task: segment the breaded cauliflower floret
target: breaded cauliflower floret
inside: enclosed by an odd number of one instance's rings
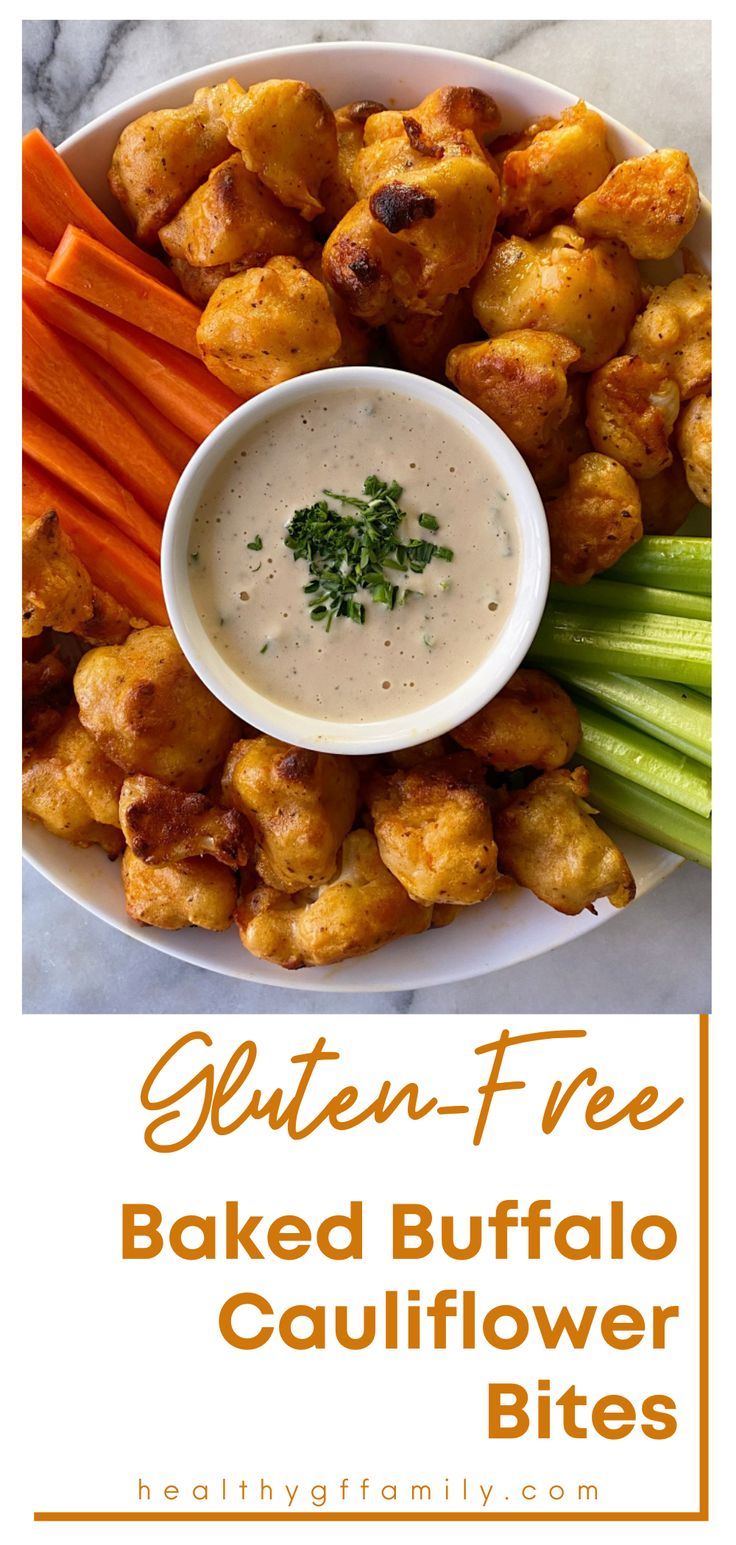
[[[469,290],[465,289],[447,298],[439,314],[410,313],[389,323],[387,329],[389,340],[403,369],[438,380],[444,380],[447,357],[452,348],[479,339],[480,328],[472,312]]]
[[[379,183],[402,177],[411,170],[422,166],[429,159],[441,159],[447,154],[466,154],[490,161],[483,147],[498,125],[500,118],[498,107],[491,97],[475,87],[439,87],[415,107],[404,111],[384,110],[370,117],[365,124],[362,146],[353,162],[352,179],[358,198],[367,197]]]
[[[446,373],[453,385],[499,425],[524,455],[535,456],[554,436],[570,410],[567,373],[580,357],[580,349],[568,339],[553,333],[527,329],[507,333],[497,338],[459,346],[452,350],[447,360]]]
[[[344,105],[334,111],[337,139],[337,160],[335,169],[324,179],[320,188],[320,198],[324,206],[324,214],[318,218],[317,225],[321,234],[327,235],[348,211],[359,196],[353,179],[356,161],[363,147],[365,125],[370,116],[384,112],[382,104],[368,99]]]
[[[604,241],[587,242],[569,226],[556,226],[551,232],[528,241],[520,237],[496,239],[472,289],[474,313],[491,338],[512,330],[531,328],[563,334],[578,346],[582,354],[574,369],[591,372],[620,351],[641,302],[641,280],[633,259],[622,245]]]
[[[267,885],[290,894],[323,883],[334,875],[339,847],[354,821],[357,806],[358,774],[350,759],[295,747],[264,735],[234,743],[222,774],[222,803],[248,816],[256,836],[255,868]]]
[[[440,314],[448,296],[465,288],[481,267],[489,251],[498,205],[498,177],[472,135],[452,130],[455,138],[433,146],[440,155],[422,155],[422,165],[376,183],[369,196],[358,201],[333,231],[325,245],[324,266],[326,277],[354,315],[369,325],[379,326],[408,311]]]
[[[252,172],[248,171],[240,154],[235,154],[224,161],[211,172],[207,181],[195,191],[171,221],[160,232],[161,243],[170,257],[184,260],[195,267],[209,268],[237,263],[247,266],[262,264],[274,255],[310,256],[315,244],[308,225],[294,212],[285,208]]]
[[[89,574],[77,557],[69,540],[62,530],[56,513],[52,509],[36,519],[23,519],[22,538],[22,637],[36,637],[47,627],[63,632],[77,632],[93,614],[93,586]]]
[[[712,398],[700,393],[688,402],[678,422],[677,429],[677,442],[683,460],[687,482],[693,496],[701,503],[710,507],[712,500]]]
[[[120,823],[127,843],[135,857],[152,864],[175,863],[195,857],[211,857],[233,869],[247,867],[253,852],[253,834],[247,817],[233,809],[225,810],[212,803],[204,794],[187,792],[172,787],[146,775],[140,774],[125,779],[120,794],[119,811]]]
[[[563,914],[574,916],[587,909],[595,912],[595,900],[606,896],[614,907],[622,908],[634,899],[636,888],[629,866],[612,839],[597,825],[584,802],[588,793],[588,772],[583,766],[571,771],[564,769],[543,774],[525,789],[512,795],[495,820],[500,865],[518,884],[531,890],[540,900]]]
[[[112,858],[122,851],[123,839],[119,827],[118,802],[122,778],[122,771],[108,759],[80,723],[76,709],[72,707],[66,711],[58,725],[48,737],[25,754],[23,768],[23,808],[30,817],[40,821],[50,833],[82,847],[97,844]]]
[[[342,340],[325,287],[293,257],[273,257],[262,267],[254,267],[223,280],[207,304],[197,330],[197,340],[203,359],[212,373],[242,397],[249,397],[296,376],[321,369],[336,363]]]
[[[525,767],[536,767],[548,772],[568,763],[580,740],[580,723],[577,709],[561,685],[540,670],[526,668],[518,670],[496,696],[482,709],[452,732],[455,740],[500,771],[513,771]]]
[[[117,142],[108,175],[110,187],[132,224],[138,241],[145,245],[153,245],[162,226],[169,222],[211,170],[232,153],[221,114],[229,95],[229,87],[224,85],[197,90],[192,102],[182,107],[157,110],[146,114],[127,125]]]
[[[73,683],[81,720],[107,756],[127,773],[144,772],[184,790],[201,790],[222,761],[237,732],[237,720],[203,685],[185,658],[170,628],[158,626],[131,633],[124,644],[91,649],[79,662]]]
[[[693,506],[693,495],[688,485],[681,457],[675,449],[671,465],[654,477],[646,479],[638,484],[641,503],[641,512],[644,535],[672,535],[682,526]]]
[[[676,382],[683,401],[709,389],[712,370],[712,351],[711,328],[712,308],[710,278],[701,274],[686,274],[665,286],[654,289],[643,312],[636,320],[628,336],[625,353],[662,365]]]
[[[575,106],[566,108],[556,122],[530,126],[518,148],[513,147],[506,152],[502,161],[500,222],[512,233],[532,237],[548,228],[560,217],[570,213],[578,202],[598,187],[612,167],[614,159],[607,142],[605,123],[599,114],[580,101]]]
[[[486,899],[493,893],[497,876],[496,852],[489,794],[485,785],[482,767],[462,753],[396,771],[387,776],[377,774],[367,787],[367,803],[382,860],[414,900],[428,906],[436,902],[468,906]]]
[[[578,458],[570,467],[567,484],[560,494],[545,503],[550,538],[552,578],[568,585],[582,585],[598,573],[610,568],[643,534],[640,497],[636,483],[617,461],[597,453],[588,453]]]
[[[586,425],[594,450],[618,460],[634,478],[641,480],[657,475],[671,465],[672,455],[669,442],[679,412],[679,390],[662,365],[625,355],[612,360],[592,374],[588,387]]]
[[[622,242],[636,260],[663,260],[671,257],[691,230],[698,216],[700,200],[698,182],[688,157],[684,152],[672,149],[662,149],[618,163],[604,181],[578,203],[573,217],[576,227],[586,236],[599,236]]]
[[[212,858],[194,858],[178,863],[168,863],[152,866],[136,856],[126,847],[121,866],[127,914],[137,923],[168,930],[194,926],[210,931],[225,931],[230,926],[237,898],[236,878],[227,867]]]
[[[281,203],[296,210],[309,221],[325,209],[320,196],[322,182],[337,171],[337,135],[334,114],[319,92],[304,81],[272,79],[260,82],[243,91],[234,80],[229,83],[230,93],[224,105],[223,115],[229,142],[242,153],[246,167],[266,185]]]
[[[423,932],[430,926],[432,910],[414,903],[381,860],[374,837],[366,830],[355,830],[346,837],[338,857],[338,870],[334,877],[316,891],[288,896],[263,884],[240,900],[235,915],[242,943],[252,954],[293,970],[303,966],[329,965],[377,950],[394,939]]]

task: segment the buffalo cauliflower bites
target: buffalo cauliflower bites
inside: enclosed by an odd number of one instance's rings
[[[335,122],[337,141],[337,158],[334,170],[325,177],[320,188],[320,198],[324,206],[324,212],[317,220],[317,225],[321,233],[327,235],[348,211],[358,196],[354,178],[355,163],[363,146],[366,121],[372,116],[383,111],[382,104],[369,100],[363,100],[344,105],[335,111]]]
[[[640,496],[636,483],[617,461],[597,453],[587,453],[572,463],[565,488],[545,505],[550,538],[552,577],[567,585],[583,585],[595,575],[611,567],[643,534]]]
[[[596,184],[574,210],[574,223],[583,235],[603,237],[622,242],[636,260],[662,260],[671,257],[691,230],[698,216],[700,199],[697,179],[687,155],[680,150],[662,149],[618,163],[600,185]]]
[[[320,192],[323,181],[334,176],[337,169],[337,134],[334,114],[319,92],[305,82],[290,80],[268,80],[254,85],[244,91],[232,80],[224,105],[223,116],[229,142],[242,153],[246,167],[266,185],[280,202],[310,220],[323,212]]]
[[[533,236],[550,227],[559,217],[570,214],[578,202],[599,186],[613,165],[613,158],[607,142],[605,122],[582,101],[563,110],[560,119],[551,124],[533,125],[524,133],[518,146],[508,149],[502,159],[500,220],[507,231],[524,236]]]
[[[525,668],[517,671],[497,695],[483,709],[452,731],[453,739],[502,773],[529,767],[550,771],[563,766],[574,754],[580,738],[580,723],[577,709],[561,685],[540,670]]]
[[[625,355],[612,360],[592,374],[588,387],[586,425],[595,450],[620,462],[633,477],[640,480],[654,476],[666,469],[673,459],[669,441],[679,412],[679,390],[662,365]]]
[[[450,351],[458,346],[479,339],[480,328],[473,314],[468,290],[464,289],[446,299],[439,314],[410,313],[389,323],[387,327],[388,338],[402,368],[440,381],[445,379],[446,362]]]
[[[126,126],[117,142],[108,175],[110,188],[133,226],[137,240],[145,245],[153,245],[161,228],[167,224],[213,168],[232,154],[221,112],[229,97],[229,88],[225,84],[196,91],[193,102],[183,107],[150,112]]]
[[[491,338],[513,330],[531,328],[562,334],[582,351],[574,369],[591,372],[620,351],[641,303],[641,279],[633,259],[622,245],[605,241],[587,242],[569,226],[557,226],[549,233],[531,240],[517,237],[495,239],[488,258],[472,287],[474,313]]]
[[[107,756],[127,773],[144,772],[184,790],[201,790],[222,762],[237,732],[237,719],[206,689],[186,660],[170,628],[156,626],[131,634],[123,645],[94,648],[80,659],[73,683],[81,721]]]
[[[683,462],[688,486],[695,499],[709,507],[712,501],[712,401],[710,396],[699,394],[688,402],[677,424],[677,442]]]
[[[532,456],[546,445],[560,427],[571,406],[566,373],[580,358],[580,349],[566,337],[529,329],[506,333],[494,339],[459,346],[452,350],[447,360],[447,375],[452,384],[497,423],[522,453]]]
[[[221,781],[223,805],[247,815],[254,830],[256,842],[255,861],[258,872],[267,885],[290,894],[321,883],[333,876],[341,843],[354,822],[357,806],[358,774],[350,758],[329,755],[295,747],[263,735],[250,740],[240,740],[233,745],[227,759]]]
[[[711,279],[699,274],[686,274],[666,286],[654,288],[644,310],[632,327],[626,343],[626,353],[662,365],[677,384],[682,399],[686,400],[709,388],[712,366],[711,317]]]
[[[197,328],[197,340],[204,360],[211,372],[239,395],[249,397],[296,376],[322,369],[336,362],[342,339],[325,287],[293,257],[273,257],[262,267],[254,267],[222,281],[208,303]]]
[[[354,830],[345,838],[338,859],[337,873],[325,885],[289,896],[264,884],[240,899],[235,916],[243,945],[252,953],[289,969],[330,964],[372,952],[399,937],[421,933],[430,927],[432,909],[415,903],[382,862],[375,839],[367,830]]]
[[[170,930],[191,926],[217,932],[228,930],[232,920],[237,898],[236,878],[226,866],[209,857],[188,859],[182,862],[152,865],[135,856],[127,847],[122,858],[122,876],[126,909],[132,920],[140,924]]]
[[[256,176],[247,169],[241,155],[234,154],[214,169],[206,182],[193,193],[171,222],[160,231],[160,240],[168,254],[195,267],[209,268],[234,264],[256,266],[277,255],[309,256],[315,246],[309,227],[295,212],[284,207]]]
[[[588,791],[588,770],[579,767],[572,771],[563,769],[543,774],[525,789],[512,795],[496,817],[496,830],[500,868],[546,904],[567,915],[576,915],[586,909],[595,911],[595,901],[607,897],[615,908],[622,908],[635,898],[636,888],[629,866],[612,839],[596,824],[585,802]]]
[[[50,833],[82,847],[97,844],[111,857],[118,856],[124,844],[119,828],[118,803],[123,774],[121,770],[110,761],[80,723],[76,708],[69,708],[52,734],[24,754],[22,786],[23,808],[32,819],[40,821]]]
[[[70,541],[62,530],[56,513],[52,510],[35,519],[24,518],[22,528],[22,634],[24,638],[38,636],[47,626],[61,632],[77,632],[93,614],[93,586],[88,572],[77,558]]]
[[[660,473],[639,483],[638,487],[640,496],[642,524],[645,535],[672,535],[682,526],[693,506],[693,495],[688,485],[681,457],[675,448],[671,465]]]
[[[423,762],[408,770],[400,769],[387,776],[377,775],[368,783],[367,802],[381,858],[412,899],[427,906],[437,902],[470,906],[492,895],[497,876],[496,854],[489,793],[484,783],[482,770],[462,753],[432,762]]]
[[[237,810],[218,808],[203,794],[183,791],[140,773],[125,779],[120,794],[119,817],[125,840],[135,857],[151,864],[176,863],[196,857],[211,857],[233,869],[248,867],[253,851],[253,833],[248,819]]]

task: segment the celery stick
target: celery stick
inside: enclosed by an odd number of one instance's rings
[[[578,693],[607,709],[618,717],[707,766],[711,766],[711,704],[709,699],[691,689],[672,683],[639,679],[612,672],[585,670],[556,664],[552,668],[553,674]]]
[[[672,681],[707,690],[711,680],[711,624],[700,620],[591,608],[548,605],[528,657],[534,663],[569,661],[584,669],[595,667],[660,680]]]
[[[582,735],[577,752],[586,763],[591,761],[705,817],[710,815],[712,807],[711,777],[708,769],[657,740],[587,705],[579,704]]]
[[[674,536],[670,537],[644,537],[627,552],[607,573],[606,578],[699,594],[711,595],[711,538]]]
[[[611,772],[592,765],[589,769],[590,785],[589,802],[600,814],[624,828],[673,852],[709,868],[711,864],[711,822],[678,805]]]
[[[710,621],[712,614],[711,596],[690,594],[686,592],[657,588],[647,585],[601,579],[594,579],[583,587],[570,587],[555,583],[551,585],[549,595],[550,601],[567,605],[597,606],[693,618]]]

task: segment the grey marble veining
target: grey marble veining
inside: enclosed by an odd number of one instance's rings
[[[494,58],[558,83],[601,107],[657,145],[676,145],[688,149],[705,192],[710,188],[710,27],[706,21],[268,21],[69,20],[24,22],[23,116],[26,130],[37,123],[55,143],[125,98],[183,71],[238,54],[297,43],[359,38],[427,43]],[[710,1003],[709,966],[710,888],[707,874],[687,864],[650,895],[594,934],[543,957],[479,980],[430,991],[337,997],[255,987],[214,975],[159,954],[119,934],[75,906],[26,866],[24,962],[25,1012],[330,1013],[368,1011],[401,1014],[426,1012],[571,1013],[704,1010]]]

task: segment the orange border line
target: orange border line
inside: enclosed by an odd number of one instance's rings
[[[34,1512],[34,1522],[238,1522],[242,1523],[327,1522],[554,1522],[707,1521],[709,1484],[709,1260],[709,1109],[708,1086],[709,1064],[709,1016],[702,1013],[699,1017],[699,1224],[699,1510],[684,1512],[462,1512],[330,1512],[313,1511],[306,1513],[282,1512],[133,1512]]]

